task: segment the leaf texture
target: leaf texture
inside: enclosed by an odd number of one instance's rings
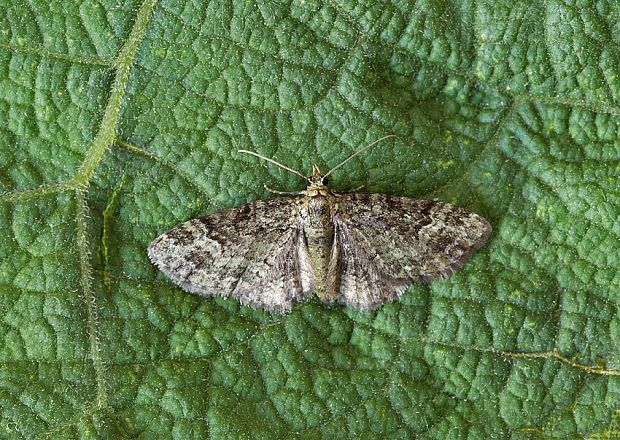
[[[447,439],[616,438],[620,428],[620,193],[618,189],[620,114],[620,7],[614,2],[423,1],[419,2],[273,1],[244,2],[62,1],[3,1],[0,13],[0,438],[418,438]],[[491,241],[459,272],[447,280],[408,289],[397,301],[370,313],[309,301],[285,316],[252,310],[228,299],[204,299],[181,292],[149,263],[145,250],[153,237],[188,219],[269,197],[262,185],[291,192],[304,186],[297,177],[237,155],[238,148],[253,150],[305,172],[315,163],[327,170],[362,146],[390,132],[399,136],[390,148],[376,148],[330,176],[330,186],[341,191],[365,185],[364,191],[449,201],[488,218],[495,229]]]

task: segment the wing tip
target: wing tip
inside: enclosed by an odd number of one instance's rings
[[[479,219],[483,225],[483,232],[480,238],[477,241],[478,245],[479,246],[475,248],[478,249],[484,245],[488,240],[493,232],[493,228],[489,221],[485,218],[479,215],[478,216]]]
[[[161,237],[162,236],[160,236],[151,241],[147,248],[147,255],[151,263],[156,265],[159,267],[160,262],[161,262],[160,258],[158,258],[158,245],[160,241]]]
[[[473,240],[470,246],[466,248],[462,255],[455,260],[452,264],[448,266],[435,277],[430,277],[422,281],[428,283],[436,280],[437,281],[448,278],[464,267],[467,262],[471,259],[476,252],[486,244],[493,232],[493,228],[488,220],[481,216],[476,214],[474,214],[478,220],[482,225],[481,229],[481,234]]]

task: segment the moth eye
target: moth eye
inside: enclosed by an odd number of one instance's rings
[[[324,185],[328,185],[329,181],[328,178],[324,177],[323,179],[322,177],[322,182]]]

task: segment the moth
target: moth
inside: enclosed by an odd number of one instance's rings
[[[268,190],[284,197],[258,201],[184,222],[153,240],[147,249],[150,260],[179,286],[189,292],[207,296],[217,295],[236,298],[241,303],[256,308],[282,313],[289,312],[297,302],[310,298],[313,293],[324,303],[338,302],[360,310],[371,310],[395,299],[414,282],[427,282],[447,277],[463,266],[473,253],[487,241],[492,229],[484,218],[452,204],[435,200],[423,200],[377,193],[335,192],[328,187],[328,176],[352,159],[393,134],[382,138],[359,150],[323,175],[315,164],[309,177],[260,154],[245,150],[238,152],[254,155],[307,180],[306,190],[292,193]]]

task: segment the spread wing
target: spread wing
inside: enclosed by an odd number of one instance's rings
[[[152,262],[184,290],[202,295],[218,295],[237,298],[241,303],[268,310],[282,312],[289,311],[293,305],[314,289],[314,276],[307,253],[297,206],[297,200],[283,198],[256,202],[184,222],[155,239],[149,246],[148,254]]]
[[[329,278],[339,285],[339,301],[359,309],[373,309],[396,298],[413,282],[434,280],[447,277],[463,266],[473,253],[485,243],[491,232],[491,225],[480,216],[448,203],[391,196],[380,194],[355,193],[337,195],[338,210],[334,217],[335,235],[335,246],[339,247],[338,263],[331,266]]]

